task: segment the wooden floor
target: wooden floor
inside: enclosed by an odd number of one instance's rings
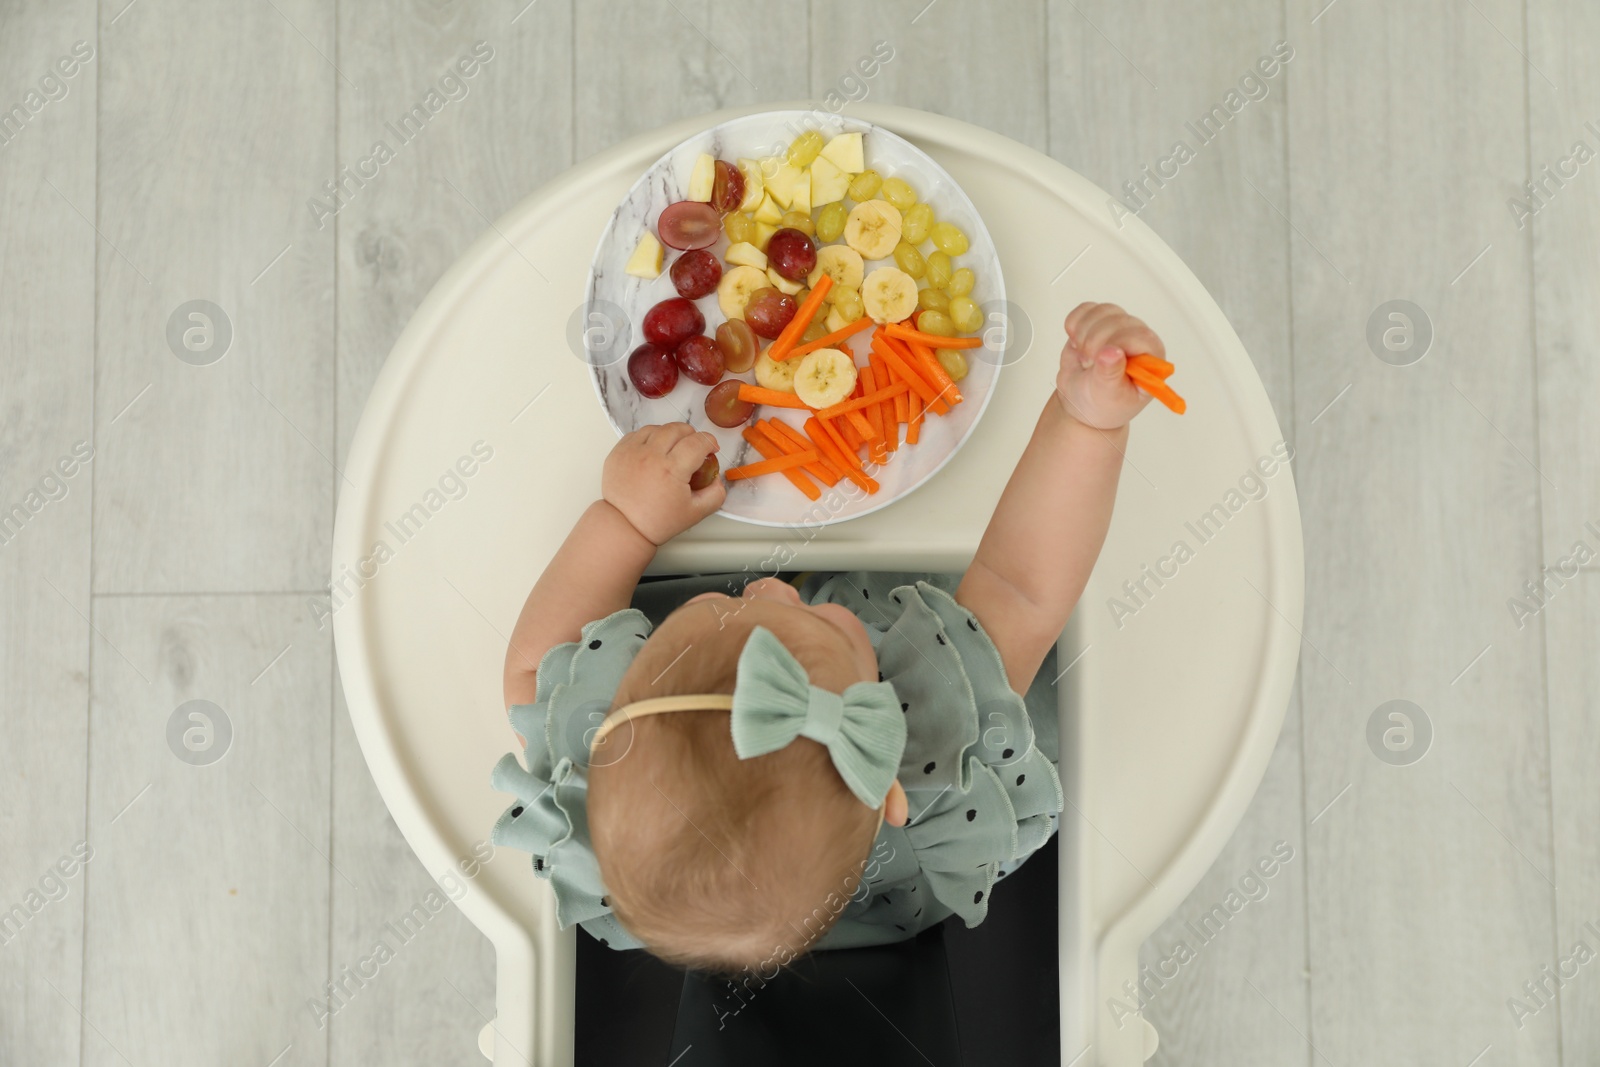
[[[911,0],[884,3],[675,0],[243,0],[14,0],[0,5],[0,109],[17,104],[0,147],[0,508],[25,507],[0,546],[0,910],[13,909],[0,954],[0,1065],[469,1064],[494,998],[491,949],[449,908],[373,971],[374,942],[431,889],[371,785],[342,706],[328,633],[315,625],[343,459],[372,380],[422,295],[490,220],[573,163],[658,123],[724,106],[840,94],[934,110],[997,130],[1054,156],[1109,190],[1144,182],[1140,212],[1212,291],[1252,353],[1295,454],[1306,541],[1307,607],[1299,678],[1283,735],[1253,808],[1213,870],[1145,950],[1153,970],[1184,940],[1196,955],[1148,998],[1164,1065],[1592,1065],[1600,1059],[1600,683],[1600,163],[1600,8],[1590,0]],[[332,216],[307,205],[482,40],[493,50],[420,134]],[[1397,756],[1368,743],[1369,719],[1391,699],[1414,701],[1431,725],[1428,757],[1408,766]],[[1282,840],[1294,856],[1214,940],[1201,944],[1190,929]],[[1408,353],[1368,345],[1369,319],[1395,299],[1423,309]],[[226,358],[202,367],[222,346],[180,307],[197,299],[221,305],[232,333]],[[851,80],[854,63],[882,39],[895,55],[872,80]],[[1188,126],[1221,105],[1238,112],[1204,144]],[[313,1009],[333,979],[345,981],[337,1013]],[[193,699],[221,707],[209,720],[176,710]],[[191,761],[232,744],[227,761],[199,769]]]

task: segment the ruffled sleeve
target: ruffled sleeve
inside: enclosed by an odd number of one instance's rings
[[[893,683],[907,718],[908,740],[898,775],[909,801],[910,818],[903,830],[885,826],[874,854],[899,858],[902,848],[914,854],[916,873],[897,872],[898,863],[884,863],[888,875],[841,917],[841,924],[870,925],[882,938],[844,930],[824,942],[833,947],[902,938],[953,913],[973,927],[986,917],[990,893],[1001,865],[1024,858],[1048,841],[1063,805],[1063,793],[1051,753],[1041,752],[1027,701],[1011,688],[999,653],[976,618],[950,595],[959,576],[917,576],[853,572],[830,576],[803,592],[809,602],[843,603],[862,619],[874,644],[883,678]]]
[[[511,725],[526,744],[522,760],[508,752],[493,769],[492,786],[517,798],[495,822],[490,841],[532,854],[534,874],[549,881],[556,898],[558,923],[563,929],[577,922],[613,948],[631,948],[639,945],[612,916],[592,847],[586,815],[589,742],[609,710],[619,681],[652,631],[645,614],[630,607],[582,627],[580,641],[553,646],[539,662],[535,702],[510,708]]]

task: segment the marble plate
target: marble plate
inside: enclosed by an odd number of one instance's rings
[[[652,230],[662,209],[682,198],[694,161],[703,152],[733,163],[738,157],[760,158],[782,152],[799,133],[816,128],[828,138],[845,131],[863,131],[866,163],[885,177],[902,176],[935,211],[936,218],[956,223],[969,237],[969,250],[955,261],[978,275],[973,297],[985,309],[1002,307],[1005,294],[999,261],[991,238],[972,202],[947,172],[918,148],[885,128],[825,111],[771,111],[734,119],[691,137],[663,156],[640,177],[614,213],[599,241],[587,286],[584,343],[598,400],[619,436],[646,425],[684,420],[720,439],[719,463],[726,469],[762,458],[743,439],[739,430],[713,426],[703,410],[708,388],[683,378],[668,396],[652,399],[641,396],[626,375],[627,356],[642,340],[639,325],[651,305],[676,295],[667,270],[677,253],[669,248],[661,276],[647,280],[627,275],[623,268],[646,228]],[[781,476],[732,482],[721,515],[754,524],[774,526],[817,526],[863,516],[884,507],[930,481],[971,436],[993,393],[1002,362],[977,349],[961,386],[965,399],[944,416],[926,419],[917,445],[902,445],[885,466],[871,472],[882,488],[870,497],[844,479],[813,503]],[[696,302],[706,317],[708,335],[723,321],[714,293]],[[802,413],[761,407],[757,417],[782,418],[798,427],[804,420]],[[858,364],[864,364],[868,348],[866,332],[850,339]],[[711,249],[720,256],[728,246],[724,236]],[[869,270],[892,260],[867,262]],[[753,382],[753,373],[735,376]]]

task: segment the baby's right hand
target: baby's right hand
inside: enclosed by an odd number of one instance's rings
[[[602,471],[602,497],[625,516],[644,537],[659,546],[719,509],[726,498],[726,484],[720,476],[702,489],[690,490],[690,478],[719,447],[717,437],[705,431],[696,432],[687,422],[647,426],[623,436],[605,460]]]
[[[1165,358],[1164,345],[1152,329],[1116,305],[1091,303],[1081,304],[1066,317],[1067,342],[1062,351],[1056,392],[1069,416],[1085,424],[1108,432],[1125,426],[1151,399],[1126,376],[1126,356],[1143,353]]]

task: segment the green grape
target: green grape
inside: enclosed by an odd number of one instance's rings
[[[815,224],[815,235],[820,242],[827,243],[835,241],[842,235],[848,216],[848,210],[842,202],[833,202],[820,209]]]
[[[814,236],[814,225],[809,212],[789,211],[782,216],[778,225],[784,228],[791,228],[799,230],[809,236]]]
[[[971,296],[956,296],[949,299],[947,312],[957,329],[965,334],[978,330],[983,325],[983,313]]]
[[[952,297],[966,296],[971,293],[975,285],[975,274],[969,268],[961,268],[954,271],[945,287],[947,294]]]
[[[927,285],[937,289],[944,289],[948,284],[952,274],[953,268],[950,256],[944,252],[936,250],[927,256]]]
[[[862,203],[872,199],[877,195],[883,183],[881,176],[875,171],[870,169],[862,172],[854,177],[849,184],[847,192],[850,199],[858,203]]]
[[[925,311],[917,318],[917,330],[923,333],[941,336],[955,336],[957,331],[949,316],[943,312],[937,311]]]
[[[842,317],[848,322],[853,322],[861,318],[864,313],[863,303],[858,291],[853,289],[844,289],[840,297],[834,300],[834,306]]]
[[[946,372],[954,382],[960,382],[968,374],[968,362],[966,357],[960,350],[952,349],[936,349],[935,356]]]
[[[882,182],[881,196],[903,213],[913,207],[917,202],[915,191],[906,181],[897,177],[892,177]]]
[[[918,296],[918,304],[923,310],[932,311],[946,311],[949,304],[949,299],[945,293],[936,288],[927,287],[920,290]]]
[[[798,167],[808,167],[819,155],[825,143],[821,133],[813,130],[802,134],[793,141],[788,150],[787,161],[791,164]]]
[[[967,237],[959,228],[948,222],[938,222],[930,228],[929,235],[936,247],[952,256],[957,256],[967,252],[969,245]]]
[[[802,343],[808,343],[817,340],[826,335],[827,331],[824,325],[819,321],[813,321],[806,329],[802,335]]]
[[[902,226],[902,238],[913,245],[918,245],[927,239],[928,233],[933,221],[933,212],[931,206],[925,203],[916,203],[903,213]]]
[[[833,285],[825,296],[824,303],[835,305],[848,300],[859,300],[859,289],[838,285]]]
[[[893,257],[898,267],[913,278],[920,278],[926,273],[926,264],[921,254],[914,245],[903,240],[894,248]]]
[[[730,213],[724,220],[723,227],[730,244],[745,242],[753,242],[755,237],[755,224],[750,215],[739,213]]]

